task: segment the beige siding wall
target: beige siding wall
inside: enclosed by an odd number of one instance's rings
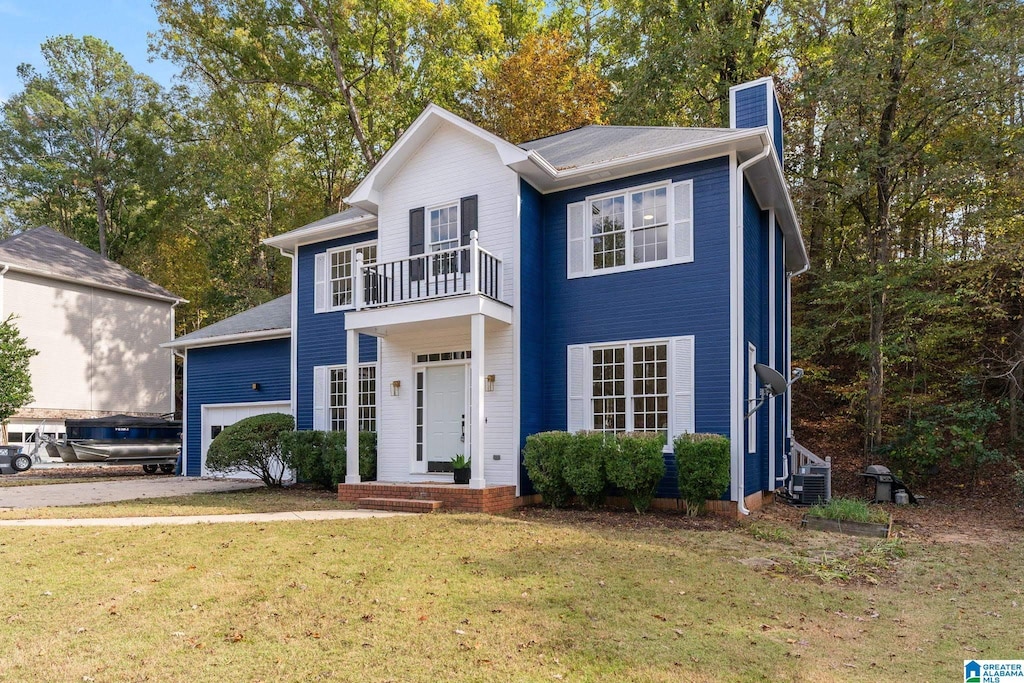
[[[27,408],[36,410],[163,413],[171,410],[171,353],[158,345],[171,339],[171,304],[124,294],[12,272],[4,276],[3,313],[17,315],[17,324],[31,346],[40,352],[31,362],[34,400]]]

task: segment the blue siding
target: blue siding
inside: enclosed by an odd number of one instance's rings
[[[544,324],[543,249],[542,198],[539,192],[524,181],[520,181],[520,275],[519,279],[520,353],[520,398],[521,450],[527,436],[544,430],[545,426],[543,409],[544,395]],[[535,492],[520,456],[520,483],[521,495],[529,495]]]
[[[346,363],[346,337],[343,311],[314,313],[314,299],[315,255],[332,248],[376,240],[376,230],[358,235],[300,247],[298,251],[298,273],[296,349],[296,416],[298,429],[312,429],[313,367],[323,365],[340,365]],[[377,350],[377,338],[365,335],[359,335],[360,362],[371,362],[376,360]]]
[[[187,431],[186,456],[188,476],[201,476],[201,406],[205,404],[236,403],[263,401],[288,401],[290,397],[290,341],[288,338],[187,350]],[[252,389],[252,383],[260,384],[259,392]]]
[[[785,286],[786,282],[785,273],[785,259],[784,255],[785,241],[781,228],[776,227],[774,236],[775,242],[775,308],[776,314],[774,367],[780,371],[788,380],[789,376],[785,358],[785,333],[786,315]],[[781,463],[785,458],[785,435],[786,413],[788,402],[787,396],[783,396],[776,399],[775,426],[776,471],[782,473]],[[772,489],[776,488],[777,482],[772,482]]]
[[[543,310],[543,429],[566,429],[566,351],[567,345],[669,336],[695,335],[695,426],[697,431],[728,434],[730,414],[729,377],[729,159],[721,158],[547,195],[541,199],[544,227]],[[694,179],[694,262],[570,280],[566,276],[566,206],[591,195],[668,179],[676,181]],[[674,468],[659,487],[659,496],[676,496]]]
[[[769,232],[768,212],[761,210],[748,184],[744,181],[743,213],[744,233],[744,357],[745,360],[747,343],[755,345],[757,362],[768,363],[768,247]],[[769,410],[763,406],[751,419],[757,420],[757,441],[755,453],[748,453],[749,445],[746,441],[746,429],[744,429],[744,484],[745,496],[768,488],[769,469],[767,465],[768,453],[768,432]],[[744,362],[744,390],[749,384],[749,364]]]
[[[736,128],[754,128],[768,125],[769,119],[767,105],[767,84],[763,82],[759,84],[735,92],[735,120]]]

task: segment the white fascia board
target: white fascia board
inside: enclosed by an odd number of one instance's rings
[[[358,311],[348,311],[345,316],[345,330],[355,330],[371,334],[384,328],[445,319],[467,317],[477,313],[511,326],[513,321],[512,310],[508,305],[480,295],[462,295],[457,296]]]
[[[377,216],[352,218],[317,226],[309,229],[301,228],[269,238],[264,239],[263,243],[269,246],[277,248],[283,252],[287,251],[292,252],[300,246],[332,239],[376,230]]]
[[[526,160],[528,156],[528,152],[450,112],[435,104],[430,104],[424,110],[345,200],[348,204],[368,210],[375,210],[379,203],[379,190],[390,180],[396,169],[401,167],[437,129],[442,123],[447,123],[493,146],[504,164],[508,166]]]
[[[174,340],[161,344],[160,348],[179,349],[185,349],[227,345],[241,343],[276,339],[289,338],[291,334],[291,328],[280,328],[274,329],[232,334],[189,340]]]
[[[188,300],[180,297],[159,295],[125,287],[104,284],[89,280],[65,276],[41,271],[17,265],[0,262],[0,270],[21,273],[39,278],[69,283],[91,288],[121,293],[168,303],[175,305],[182,303],[188,303]]]

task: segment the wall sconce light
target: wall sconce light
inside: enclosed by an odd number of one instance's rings
[[[400,396],[400,390],[401,384],[400,380],[395,380],[391,382],[391,395],[395,397]]]
[[[251,384],[251,386],[252,390],[257,391],[261,390],[260,389],[260,384],[255,382]]]
[[[494,391],[495,379],[495,374],[490,374],[485,377],[485,391],[490,392]]]

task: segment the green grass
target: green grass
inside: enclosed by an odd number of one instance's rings
[[[351,509],[353,504],[340,502],[332,492],[304,488],[289,487],[281,489],[258,488],[218,493],[199,493],[185,496],[145,499],[89,505],[0,510],[0,519],[101,518],[108,517],[200,515],[343,509]]]
[[[792,546],[756,539],[747,530],[699,531],[593,526],[471,515],[444,514],[371,520],[137,528],[0,528],[3,600],[0,604],[0,680],[123,681],[455,681],[871,681],[896,679],[951,680],[959,676],[964,657],[1015,657],[1024,647],[1021,622],[1024,556],[1018,543],[984,547],[984,562],[965,561],[983,549],[909,542],[894,574],[877,585],[828,583],[743,563],[744,558],[772,558],[783,566],[797,555],[864,551],[848,537],[796,534]]]
[[[876,506],[872,506],[862,501],[844,498],[833,498],[826,504],[813,506],[807,510],[807,516],[818,517],[834,520],[886,524],[889,520],[889,515],[885,510]]]

